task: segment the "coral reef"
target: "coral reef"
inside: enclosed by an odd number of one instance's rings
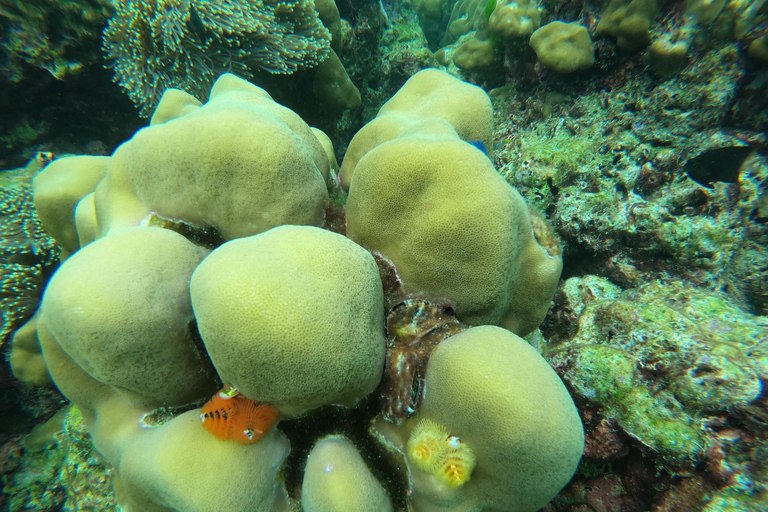
[[[703,55],[697,64],[662,83],[644,75],[626,79],[610,93],[596,89],[576,97],[558,85],[520,102],[507,103],[502,89],[495,98],[497,107],[505,112],[498,125],[495,157],[501,173],[535,206],[548,213],[556,231],[569,248],[565,258],[573,273],[599,273],[629,288],[660,278],[677,277],[713,289],[726,287],[741,307],[754,313],[764,313],[768,298],[765,287],[768,230],[759,213],[763,182],[768,174],[765,157],[757,153],[745,163],[738,184],[716,183],[712,191],[691,180],[681,169],[686,160],[709,148],[764,141],[763,136],[753,131],[724,129],[721,124],[734,117],[733,105],[739,105],[739,85],[746,75],[733,44]],[[752,116],[753,130],[763,126],[760,110]]]
[[[40,436],[37,446],[30,445],[28,439],[18,445],[4,462],[3,473],[3,493],[8,497],[8,511],[55,509],[70,512],[109,512],[119,510],[116,504],[112,487],[113,471],[94,448],[90,435],[84,425],[79,410],[74,406],[63,410],[48,423],[46,433]]]
[[[384,489],[371,473],[353,443],[339,435],[320,440],[311,451],[307,461],[306,474],[302,488],[302,497],[303,509],[307,512],[330,512],[342,510],[362,510],[374,512],[388,512],[392,510],[391,502]]]
[[[62,80],[97,62],[98,53],[91,51],[99,46],[99,34],[106,20],[112,12],[112,2],[108,0],[71,0],[63,1],[35,0],[22,2],[3,0],[0,4],[0,41],[4,50],[0,57],[0,74],[12,82],[20,82],[25,75],[25,65],[44,69],[57,79]]]
[[[490,33],[507,40],[517,38],[521,38],[530,35],[540,27],[541,21],[541,9],[535,1],[529,0],[502,0],[496,2],[488,18],[488,29]],[[486,14],[492,3],[486,4]]]
[[[594,64],[594,47],[585,26],[574,23],[564,23],[555,21],[547,24],[538,29],[531,35],[530,42],[540,62],[549,68],[560,73],[568,73],[588,68]]]
[[[406,459],[413,488],[412,505],[414,510],[433,511],[458,509],[485,510],[535,511],[545,505],[570,478],[581,457],[584,439],[578,414],[567,391],[548,363],[528,343],[506,330],[491,325],[470,328],[440,343],[431,356],[426,375],[426,395],[420,410],[400,427],[379,419],[373,428],[396,449],[406,451],[409,437],[422,421],[428,420],[442,426],[455,439],[453,444],[464,443],[473,452],[477,463],[468,481],[455,488],[443,479],[416,467],[411,459]]]
[[[377,117],[359,131],[351,142],[340,171],[341,184],[350,191],[346,208],[348,236],[369,250],[380,253],[394,264],[408,294],[423,292],[434,297],[448,297],[456,303],[456,314],[461,321],[474,325],[501,325],[520,335],[528,334],[540,323],[548,307],[561,271],[560,251],[551,252],[537,241],[528,207],[515,189],[504,186],[487,155],[466,141],[488,141],[490,122],[490,105],[483,91],[431,68],[412,77],[394,97],[382,107]],[[427,96],[426,91],[440,91]]]
[[[578,329],[567,339],[546,348],[549,358],[577,398],[587,427],[586,461],[579,481],[588,488],[612,488],[617,500],[638,500],[637,508],[613,508],[609,510],[647,510],[666,501],[689,504],[691,510],[725,510],[725,502],[739,510],[750,510],[766,496],[766,468],[756,451],[764,440],[768,416],[762,386],[768,366],[768,319],[744,313],[725,294],[709,292],[675,281],[653,283],[624,292],[600,277],[570,278],[564,285],[555,313],[556,323],[570,324],[578,317]],[[662,472],[654,490],[650,491],[650,482],[630,484],[633,472],[642,470]],[[600,465],[611,463],[619,467],[631,459],[630,466],[612,476]],[[564,494],[574,499],[579,492],[577,483]],[[597,498],[581,495],[588,502]],[[588,471],[587,462],[597,466]],[[638,447],[644,458],[638,458]]]
[[[40,295],[48,277],[58,264],[58,248],[53,239],[46,234],[32,204],[32,192],[29,184],[21,183],[0,188],[0,236],[3,240],[0,244],[0,346],[4,343],[12,332],[34,313],[37,308]]]
[[[66,157],[48,166],[35,183],[35,206],[45,228],[62,247],[63,266],[50,282],[42,311],[17,330],[7,350],[19,393],[3,402],[45,418],[42,394],[51,380],[78,405],[102,455],[115,466],[121,507],[146,512],[229,510],[492,510],[563,512],[762,511],[768,498],[765,318],[768,309],[768,163],[764,151],[768,126],[768,2],[760,0],[447,1],[323,2],[306,11],[314,25],[325,24],[321,64],[280,75],[240,59],[231,65],[270,93],[227,74],[207,93],[217,71],[196,86],[180,81],[158,101],[148,128],[140,130],[88,110],[73,117],[71,131],[13,101],[15,91],[0,93],[0,108],[27,113],[0,121],[2,147],[38,151],[37,144],[86,132],[74,122],[111,132],[102,153],[131,136],[111,157]],[[213,28],[211,11],[236,2],[198,4],[193,0],[142,3],[146,43],[175,72],[187,66],[200,76],[237,44],[255,41],[247,26],[226,34]],[[69,485],[87,493],[85,482],[61,482],[53,468],[43,477],[30,447],[57,447],[47,441],[60,418],[34,430],[24,442],[6,437],[5,482],[16,507],[61,508]],[[276,426],[260,429],[251,416],[206,400],[229,382],[243,388],[240,403],[266,402],[280,413]],[[115,95],[70,47],[67,59],[85,64],[77,78],[94,81],[75,96],[45,94],[78,110],[85,91]],[[690,172],[697,156],[739,146],[744,165]],[[24,77],[17,90],[55,78],[8,53]],[[64,313],[74,303],[92,313],[95,322],[75,322]],[[17,415],[2,419],[14,434],[30,429],[29,421]],[[481,90],[424,67],[439,67],[490,92],[491,104]],[[210,61],[172,59],[222,47]],[[238,444],[227,428],[233,424],[250,442]],[[73,466],[100,483],[105,472]],[[126,315],[152,320],[137,326]],[[167,371],[172,359],[184,370]]]
[[[216,78],[223,72],[232,71],[249,78],[253,70],[262,69],[270,73],[290,74],[301,68],[313,68],[329,55],[331,34],[321,23],[312,1],[302,0],[255,3],[246,1],[212,2],[196,0],[120,0],[104,32],[104,50],[115,72],[115,78],[147,117],[153,111],[166,88],[179,88],[203,99]]]
[[[560,248],[547,225],[493,169],[486,154],[468,141],[490,141],[490,101],[482,91],[435,69],[415,75],[358,136],[340,170],[351,179],[345,211],[349,237],[323,228],[333,179],[329,143],[261,89],[232,75],[223,75],[214,85],[206,105],[179,90],[166,91],[149,124],[108,158],[68,157],[48,165],[34,181],[35,197],[46,228],[74,249],[49,281],[35,325],[44,361],[57,388],[78,407],[100,453],[115,466],[119,503],[126,510],[200,512],[225,507],[229,510],[328,510],[355,497],[374,510],[437,510],[448,504],[533,512],[553,498],[575,472],[584,444],[582,424],[564,385],[540,354],[522,339],[493,322],[527,334],[543,319],[560,272]],[[361,213],[368,207],[385,217],[385,226],[413,223],[421,229],[409,243],[417,254],[433,259],[432,270],[414,274],[390,242],[372,257],[369,219]],[[395,147],[397,168],[408,183],[426,179],[433,191],[428,199],[418,187],[402,186],[399,204],[375,203],[387,190],[357,184],[372,177],[380,150]],[[414,426],[428,420],[444,426],[447,435],[432,472],[408,464],[407,439]],[[246,415],[220,404],[229,394],[202,405],[224,383],[235,386]],[[281,415],[275,428],[255,424],[253,400],[275,408]],[[457,179],[464,172],[487,203],[461,201]],[[422,397],[403,404],[398,417],[387,414],[387,404],[407,396],[416,384]],[[34,375],[36,358],[14,358],[14,373]],[[494,262],[500,250],[510,252],[516,271],[511,273]],[[430,143],[455,160],[433,167]],[[482,257],[473,264],[488,270],[480,287],[477,270],[461,262],[473,253]],[[235,442],[222,421],[238,425],[248,442]],[[470,227],[464,234],[450,227],[461,224]]]
[[[452,304],[437,304],[413,298],[407,298],[389,309],[387,320],[388,345],[387,358],[382,385],[386,403],[382,416],[389,421],[401,421],[418,408],[423,399],[426,388],[424,381],[426,368],[430,355],[437,345],[445,339],[462,331],[465,327],[460,324],[456,318]]]

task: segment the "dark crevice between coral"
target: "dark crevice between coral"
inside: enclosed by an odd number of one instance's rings
[[[201,362],[202,371],[207,373],[207,379],[211,382],[215,382],[215,390],[221,389],[224,385],[214,368],[214,367],[198,329],[196,319],[193,318],[188,325],[189,332],[194,345]]]
[[[52,386],[31,386],[18,380],[13,376],[8,361],[10,343],[6,343],[0,350],[0,382],[3,392],[0,396],[0,446],[4,445],[15,436],[28,433],[35,425],[43,423],[49,419],[69,402]]]
[[[371,472],[384,487],[392,501],[395,510],[405,510],[408,485],[405,469],[396,464],[385,448],[370,433],[370,425],[379,412],[378,390],[372,393],[352,410],[339,406],[328,406],[317,409],[305,417],[292,420],[281,420],[277,428],[290,439],[291,450],[283,469],[287,492],[292,499],[299,500],[301,496],[301,488],[304,470],[310,452],[318,440],[331,435],[342,435],[349,439],[357,448]]]
[[[183,236],[196,245],[212,250],[223,244],[226,241],[216,228],[211,226],[202,227],[191,224],[184,221],[167,219],[152,211],[147,225],[152,226],[159,227],[173,231]]]

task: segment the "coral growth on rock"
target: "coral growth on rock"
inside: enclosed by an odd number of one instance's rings
[[[550,228],[494,170],[485,152],[466,141],[486,141],[491,130],[490,100],[481,90],[434,69],[418,73],[382,108],[380,116],[361,131],[340,170],[351,194],[344,207],[348,236],[323,228],[330,199],[332,156],[327,140],[259,88],[229,73],[218,78],[205,105],[180,90],[166,90],[148,125],[109,157],[72,156],[52,162],[34,179],[35,201],[46,229],[66,246],[67,257],[48,283],[39,314],[17,334],[29,357],[12,359],[14,373],[32,384],[39,376],[41,358],[57,388],[77,406],[101,453],[114,466],[120,506],[150,511],[206,512],[221,506],[221,493],[229,510],[325,510],[329,503],[345,503],[362,488],[361,500],[374,510],[439,508],[444,504],[533,512],[551,500],[576,471],[585,440],[577,411],[561,380],[537,351],[503,325],[522,334],[534,330],[547,311],[561,268],[561,250]],[[409,464],[405,440],[420,421],[437,422],[448,432],[431,472]],[[224,394],[199,408],[223,383],[234,386],[246,413],[222,404]],[[401,176],[377,182],[390,159]],[[254,416],[259,406],[272,413],[262,428]],[[369,234],[389,227],[379,239]],[[417,183],[428,181],[429,194]],[[408,228],[410,239],[396,234]]]
[[[581,479],[590,488],[625,486],[621,499],[660,504],[667,501],[697,503],[699,507],[708,501],[715,511],[719,500],[731,500],[748,510],[767,495],[765,466],[754,457],[767,432],[768,412],[762,390],[768,368],[768,319],[743,312],[724,294],[704,291],[679,282],[657,282],[623,292],[601,278],[569,278],[558,301],[556,325],[572,322],[568,318],[578,317],[578,330],[567,340],[547,348],[549,359],[577,398],[587,427],[586,460],[598,465],[591,471],[585,462]],[[648,492],[650,482],[630,489],[631,475],[625,471],[609,477],[599,468],[601,464],[622,464],[634,458],[638,467],[658,468],[663,477],[655,491]],[[599,485],[592,473],[602,474]],[[566,494],[578,492],[574,486]],[[636,450],[645,455],[641,461]]]
[[[115,501],[113,487],[113,469],[105,463],[103,457],[96,451],[77,407],[73,406],[64,409],[47,423],[42,425],[22,443],[15,444],[7,443],[3,448],[4,452],[9,450],[2,468],[3,478],[3,492],[8,499],[7,505],[9,512],[19,512],[23,510],[62,510],[68,512],[109,512],[119,510]]]
[[[24,79],[26,65],[47,70],[53,77],[62,80],[97,62],[98,53],[91,50],[98,47],[101,28],[112,11],[112,2],[108,0],[68,0],[64,1],[34,0],[21,2],[10,0],[1,0],[0,5],[0,41],[4,50],[0,56],[0,73],[14,83]]]

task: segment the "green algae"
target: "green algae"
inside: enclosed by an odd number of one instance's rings
[[[579,319],[578,330],[570,340],[549,348],[550,359],[556,367],[564,368],[563,376],[577,395],[602,409],[606,418],[615,420],[625,433],[670,463],[678,466],[700,463],[703,459],[708,441],[707,417],[720,414],[748,418],[754,402],[761,396],[762,382],[768,375],[768,318],[751,316],[741,310],[724,294],[699,290],[683,283],[654,281],[648,285],[605,298],[596,298],[583,306]],[[579,288],[579,278],[573,278],[566,283],[566,294],[584,293]]]

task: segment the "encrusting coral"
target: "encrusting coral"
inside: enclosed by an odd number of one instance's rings
[[[312,68],[324,60],[330,49],[331,34],[322,24],[311,0],[284,0],[276,2],[254,2],[239,0],[216,2],[200,0],[120,0],[104,32],[104,48],[115,72],[115,80],[126,90],[133,101],[142,108],[142,113],[147,116],[155,107],[166,88],[179,88],[203,99],[216,78],[223,72],[232,71],[247,78],[253,70],[261,69],[270,73],[289,74],[301,68]]]
[[[46,229],[68,241],[73,251],[48,284],[35,326],[45,364],[55,385],[78,407],[100,453],[114,466],[118,501],[126,512],[177,512],[317,510],[496,510],[533,512],[551,500],[573,474],[584,447],[579,416],[561,381],[533,347],[503,327],[466,325],[493,321],[523,334],[535,328],[546,310],[561,268],[559,246],[540,217],[496,174],[485,153],[465,141],[488,141],[491,129],[490,104],[483,92],[434,69],[417,74],[358,138],[347,213],[351,236],[323,229],[332,150],[292,112],[276,104],[263,90],[232,75],[221,76],[204,106],[183,91],[167,90],[150,123],[108,157],[100,181],[79,180],[78,167],[95,161],[72,156],[43,171],[36,183],[41,209],[62,215],[44,215]],[[432,260],[428,274],[409,273],[394,250],[396,238],[371,255],[362,208],[377,208],[386,229],[409,223],[416,236],[399,240]],[[376,390],[401,397],[417,383],[419,396],[390,417]],[[365,180],[397,184],[387,169],[388,161],[400,174],[400,201],[376,203],[376,196],[394,197],[384,186],[365,188]],[[481,258],[470,264],[485,269],[484,290],[470,284],[479,274],[460,264],[470,249]],[[14,373],[33,375],[39,360],[17,358]],[[416,455],[437,439],[434,463],[418,464]],[[74,180],[57,195],[43,184]],[[412,114],[428,104],[434,116],[417,121]],[[432,197],[424,196],[417,183],[430,186]]]

